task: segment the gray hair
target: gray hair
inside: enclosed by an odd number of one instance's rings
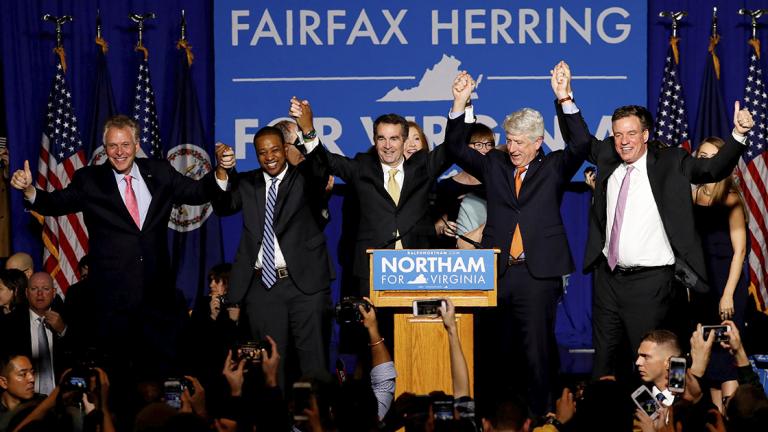
[[[280,130],[283,136],[284,143],[289,144],[293,144],[298,131],[298,125],[294,121],[288,120],[282,120],[274,124],[274,128],[275,127]],[[294,139],[290,138],[294,135]]]
[[[506,116],[503,125],[505,132],[512,135],[528,135],[531,141],[535,141],[539,138],[544,136],[544,122],[543,117],[540,112],[531,108],[523,108]]]

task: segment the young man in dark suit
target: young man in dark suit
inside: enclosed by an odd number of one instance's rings
[[[35,188],[28,161],[12,175],[11,185],[23,193],[28,206],[42,215],[80,217],[74,213],[81,212],[89,235],[90,277],[91,324],[86,327],[94,332],[86,337],[113,354],[113,359],[121,363],[140,356],[146,361],[146,367],[154,370],[168,364],[175,354],[175,338],[186,313],[178,305],[168,249],[167,228],[170,214],[174,204],[203,204],[222,191],[216,184],[213,171],[198,182],[180,173],[166,160],[135,158],[141,146],[138,125],[128,117],[119,114],[105,122],[103,140],[109,163],[84,167],[75,172],[70,184],[62,189],[50,192]],[[226,179],[226,170],[234,166],[234,152],[228,146],[220,145],[216,147],[217,175]]]
[[[328,178],[322,171],[310,171],[313,167],[305,162],[293,167],[287,163],[285,144],[280,130],[274,127],[264,127],[254,135],[254,144],[261,168],[232,176],[228,191],[212,202],[217,214],[228,215],[241,211],[243,215],[242,235],[230,276],[229,302],[242,303],[250,324],[252,337],[261,341],[268,335],[275,340],[279,353],[288,353],[288,341],[293,338],[302,373],[306,375],[326,370],[323,332],[330,307],[330,283],[333,273],[322,228],[324,224],[321,212],[326,207],[325,188]],[[279,373],[281,384],[285,382],[284,372]]]
[[[596,378],[615,379],[617,375],[629,374],[629,364],[618,364],[618,359],[636,353],[642,337],[648,331],[670,324],[672,300],[683,296],[673,292],[673,277],[680,280],[685,287],[704,293],[708,290],[704,257],[694,224],[691,184],[713,183],[731,174],[745,148],[746,136],[754,123],[748,110],[740,110],[737,101],[734,114],[734,131],[726,138],[726,145],[712,158],[694,158],[680,147],[663,148],[648,143],[652,120],[647,108],[632,105],[616,108],[612,118],[613,135],[601,141],[591,135],[577,107],[570,96],[564,95],[557,108],[564,139],[574,145],[590,146],[589,161],[598,167],[589,225],[588,243],[584,261],[584,271],[594,271],[593,316],[593,340],[595,351],[593,374]],[[632,353],[621,350],[628,344]]]
[[[477,328],[487,345],[478,348],[478,386],[496,387],[501,386],[523,387],[516,390],[528,393],[530,406],[536,415],[544,415],[552,407],[554,382],[558,363],[554,327],[557,300],[562,292],[562,276],[571,273],[574,267],[560,212],[560,207],[566,187],[587,156],[588,144],[572,145],[545,155],[541,148],[544,132],[543,118],[539,112],[527,107],[509,115],[504,122],[508,152],[493,150],[484,156],[465,145],[472,121],[466,109],[474,87],[473,79],[465,72],[458,75],[453,84],[454,102],[447,128],[445,145],[460,167],[483,182],[487,191],[487,220],[481,242],[483,248],[496,248],[501,250],[498,263],[498,306]],[[566,90],[567,80],[558,64],[553,74],[552,87],[557,92]],[[518,367],[509,367],[508,363],[515,359],[522,360]]]

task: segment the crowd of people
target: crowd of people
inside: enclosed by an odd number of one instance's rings
[[[575,101],[569,65],[560,61],[550,73],[559,125],[566,145],[561,151],[543,152],[544,121],[540,111],[526,107],[507,115],[503,125],[506,144],[497,147],[493,129],[476,121],[471,98],[476,82],[464,71],[452,83],[453,100],[443,144],[430,149],[421,127],[397,114],[383,114],[373,123],[373,147],[350,158],[325,150],[315,129],[310,101],[293,97],[288,108],[292,120],[259,129],[253,142],[260,169],[238,173],[232,148],[216,145],[216,169],[197,182],[178,173],[167,161],[137,158],[141,133],[131,118],[116,115],[104,125],[105,165],[82,167],[67,188],[50,193],[35,187],[28,162],[10,177],[10,186],[24,194],[25,206],[44,215],[81,214],[89,233],[90,253],[78,264],[81,280],[60,297],[50,274],[34,269],[34,259],[22,251],[9,256],[0,275],[0,430],[329,431],[491,431],[682,430],[747,431],[768,424],[768,401],[741,343],[747,295],[743,264],[747,243],[744,204],[730,177],[753,125],[751,114],[735,105],[732,135],[705,139],[695,156],[651,140],[651,114],[642,106],[617,107],[612,118],[612,135],[602,141],[591,134]],[[366,296],[370,289],[369,249],[415,249],[437,247],[498,249],[498,306],[478,314],[475,330],[475,386],[472,390],[452,302],[447,298],[439,309],[449,349],[452,394],[395,395],[396,371],[391,352],[393,333],[392,312],[374,307]],[[554,329],[557,303],[563,292],[563,276],[575,271],[560,209],[567,186],[586,160],[597,168],[584,176],[593,191],[584,271],[594,273],[593,337],[595,349],[593,379],[567,383],[560,374]],[[210,290],[189,312],[173,281],[165,231],[172,205],[211,202],[217,215],[242,214],[242,236],[233,262],[213,266],[208,275]],[[336,310],[345,348],[356,355],[355,369],[348,371],[343,361],[328,367],[332,310],[330,284],[336,276],[323,231],[329,219],[328,200],[336,176],[344,180],[352,218],[343,222],[351,240],[344,250],[353,280]],[[441,175],[455,162],[463,171],[441,180]]]

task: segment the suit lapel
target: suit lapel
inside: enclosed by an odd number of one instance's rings
[[[254,177],[253,179],[254,183],[254,190],[256,205],[256,221],[257,225],[254,232],[258,232],[260,238],[263,238],[263,230],[265,218],[266,200],[266,182],[264,178],[264,172],[260,169]]]
[[[389,193],[385,187],[383,182],[384,178],[384,173],[382,165],[377,156],[371,158],[371,163],[373,164],[372,171],[374,174],[373,184],[375,189],[392,204],[393,208],[396,206]],[[405,180],[406,176],[404,172],[404,183],[401,191],[405,189]],[[402,200],[402,191],[401,193],[401,202]]]
[[[281,217],[282,211],[290,195],[290,191],[298,173],[297,169],[294,167],[289,165],[286,173],[282,181],[279,182],[275,206],[273,214],[273,225],[275,233],[280,232],[284,223],[280,222],[286,220],[286,217]]]
[[[660,215],[663,214],[662,207],[661,192],[662,188],[661,181],[661,176],[656,163],[657,161],[657,150],[649,145],[647,151],[647,157],[646,164],[647,172],[653,196],[657,206]]]
[[[529,184],[533,180],[536,173],[542,165],[543,157],[543,153],[540,149],[535,158],[529,163],[528,168],[522,181],[521,186],[519,193],[517,197],[518,202],[522,201],[523,196],[530,187],[531,186],[526,187],[526,184]],[[512,187],[514,192],[514,175],[512,181]]]
[[[122,198],[115,176],[115,172],[109,162],[107,162],[99,166],[99,175],[100,183],[103,187],[103,193],[107,196],[120,219],[130,228],[138,230]]]
[[[160,199],[154,199],[157,191],[155,180],[151,171],[148,166],[143,163],[139,160],[136,160],[138,168],[143,180],[147,186],[151,196],[150,203],[143,225],[144,229],[149,226],[150,222],[154,220],[154,216],[157,211],[158,207],[162,204]]]

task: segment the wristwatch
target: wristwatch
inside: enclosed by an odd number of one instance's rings
[[[545,424],[553,425],[554,427],[558,429],[558,431],[562,431],[563,424],[555,417],[554,416],[550,416],[545,420]]]
[[[315,129],[313,129],[310,131],[302,134],[305,141],[313,140],[316,138],[317,134]]]

